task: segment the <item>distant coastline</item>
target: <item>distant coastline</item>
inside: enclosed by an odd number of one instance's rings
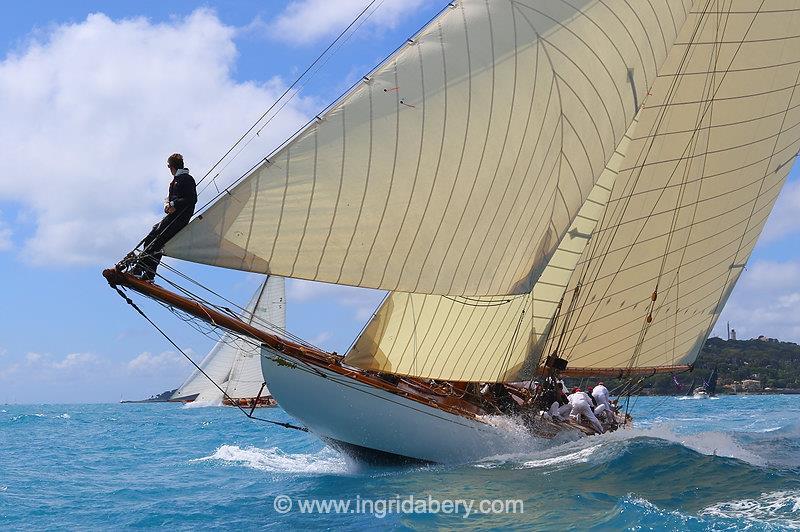
[[[685,396],[708,380],[713,369],[718,368],[718,378],[716,395],[800,395],[800,345],[793,342],[784,342],[765,337],[747,340],[726,340],[716,337],[707,339],[691,371],[673,374],[660,374],[644,379],[639,395],[658,395]],[[627,379],[606,379],[605,383],[609,390],[620,389],[627,383]],[[569,379],[568,386],[590,386],[601,379]]]

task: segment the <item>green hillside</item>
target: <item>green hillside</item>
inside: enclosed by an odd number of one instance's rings
[[[675,379],[682,384],[681,389],[676,385],[672,375],[667,374],[655,376],[646,380],[644,394],[682,394],[686,392],[692,380],[695,379],[695,386],[701,385],[709,376],[715,365],[719,372],[717,393],[727,393],[724,385],[748,379],[759,380],[762,388],[779,389],[800,389],[800,345],[790,342],[773,342],[757,340],[746,340],[728,341],[718,338],[710,338],[706,342],[694,366],[694,371],[676,375]],[[610,380],[605,383],[611,389],[622,381]],[[569,384],[593,384],[594,378],[582,383],[573,382]]]

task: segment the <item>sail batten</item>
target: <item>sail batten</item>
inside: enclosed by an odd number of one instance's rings
[[[631,122],[688,11],[689,2],[655,1],[641,14],[626,4],[587,0],[560,2],[463,0],[440,15],[317,120],[209,208],[166,245],[165,252],[174,257],[226,267],[305,279],[415,293],[460,296],[523,295],[529,293]]]

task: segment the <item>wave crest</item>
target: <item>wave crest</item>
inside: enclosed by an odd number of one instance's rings
[[[800,489],[790,491],[779,491],[768,493],[762,493],[758,498],[744,499],[718,503],[703,509],[698,513],[701,515],[715,517],[737,519],[744,519],[752,522],[766,524],[783,528],[791,528],[796,529],[800,528]]]
[[[286,453],[275,447],[264,449],[253,447],[244,448],[234,445],[221,445],[212,455],[191,460],[192,462],[218,461],[240,465],[263,471],[274,472],[315,474],[340,474],[349,472],[349,463],[340,455],[327,447],[315,454],[299,454]]]

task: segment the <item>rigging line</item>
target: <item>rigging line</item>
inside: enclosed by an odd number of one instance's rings
[[[367,5],[328,46],[281,95],[233,145],[206,173],[199,181],[198,185],[210,175],[213,171],[257,126],[267,115],[300,81],[327,53],[350,29],[377,0],[371,0]]]
[[[501,371],[498,377],[500,378],[504,378],[508,371],[508,366],[510,362],[517,339],[517,337],[521,328],[524,317],[527,310],[523,307],[513,334],[507,349],[507,353],[501,366]]]
[[[297,88],[276,110],[255,133],[255,136],[251,136],[241,147],[220,169],[209,184],[204,187],[201,192],[207,189],[211,183],[215,183],[216,179],[246,148],[278,115],[294,97],[298,95],[311,80],[329,61],[358,31],[361,27],[382,5],[384,0],[380,0],[380,3],[365,16],[353,30],[336,48],[311,74],[304,83]],[[310,121],[305,124],[301,130],[308,126],[317,119],[318,114]],[[217,191],[219,196],[219,190],[217,186]],[[286,144],[285,141],[282,146]],[[258,123],[257,121],[254,128]]]
[[[242,314],[238,315],[229,308],[222,307],[207,300],[178,285],[174,282],[160,274],[156,274],[178,290],[190,297],[224,312],[238,319],[243,315],[270,330],[279,333],[289,339],[297,341],[309,347],[317,347],[295,335],[286,329],[274,324],[259,316],[255,315],[255,311],[251,312],[238,304],[230,300],[208,287],[190,277],[179,270],[167,264],[163,264],[167,269],[212,294],[239,310]]]
[[[685,165],[676,200],[676,206],[672,213],[672,218],[665,245],[659,270],[655,280],[655,285],[647,312],[646,318],[642,320],[639,336],[631,355],[628,366],[629,370],[637,363],[646,336],[649,331],[658,302],[658,292],[675,235],[676,229],[681,211],[688,178],[690,173],[691,163]],[[715,66],[705,77],[703,94],[710,93],[714,90],[715,73],[719,57],[719,49],[714,47],[708,62],[713,62]],[[698,134],[694,131],[689,143],[689,156],[685,158],[682,156],[678,164],[684,160],[689,160],[693,158],[700,142]],[[706,113],[701,113],[701,106],[698,106],[695,124],[702,124]],[[715,99],[712,98],[709,104],[709,110],[710,122],[713,122],[713,111]],[[717,17],[715,33],[718,37],[720,30],[720,17]],[[701,154],[704,169],[708,155],[707,151]],[[673,287],[680,268],[679,261],[673,281]],[[710,133],[706,139],[706,149],[710,140]],[[687,236],[687,243],[691,235],[691,230]],[[677,299],[676,295],[676,317],[677,315]],[[727,17],[724,24],[727,29]],[[678,332],[673,328],[674,335]],[[666,334],[663,340],[666,344]],[[659,308],[664,308],[662,303]],[[702,179],[699,186],[702,187]],[[678,293],[679,286],[675,292]],[[685,252],[685,245],[682,250]]]
[[[225,396],[236,407],[249,418],[283,427],[285,428],[308,432],[308,428],[295,425],[287,422],[283,422],[257,417],[249,413],[235,401],[212,379],[207,374],[194,360],[190,357],[153,321],[118,287],[114,286],[116,292],[146,320],[177,350]]]
[[[604,316],[588,320],[585,324],[586,327],[600,320],[614,315],[620,312],[633,308],[646,301],[646,300],[633,301],[634,302],[623,308],[618,309]],[[735,258],[735,254],[732,254],[725,257],[708,268],[709,271],[714,269],[723,264],[727,263]],[[722,274],[694,288],[695,291],[705,287],[713,283],[723,276],[725,274]],[[641,286],[656,279],[655,278],[651,278],[632,286],[631,288]],[[714,255],[720,251],[720,249],[716,249],[700,258],[706,258]],[[637,318],[620,326],[609,330],[613,330],[632,323],[638,319]],[[609,298],[624,292],[626,290],[622,290],[618,292],[612,293]],[[699,303],[701,301],[699,300],[687,305],[687,307],[691,307]],[[736,241],[734,240],[722,247],[724,248]],[[594,302],[594,300],[584,305],[588,307]],[[670,286],[667,291],[667,294],[672,287]],[[748,244],[754,240],[756,239],[751,239]],[[609,332],[607,329],[603,334]]]
[[[702,178],[706,173],[706,164],[708,160],[707,155],[702,160],[701,178],[699,182],[697,195],[695,199],[692,217],[689,224],[690,228],[683,247],[674,280],[676,285],[675,296],[675,308],[672,343],[672,365],[675,365],[678,330],[678,318],[680,302],[680,269],[686,257],[686,252],[693,233],[698,210],[698,201],[702,195],[702,190],[704,182]],[[710,75],[709,92],[713,89],[717,78],[716,74],[722,50],[722,44],[712,47],[713,66],[711,70],[715,73]],[[724,19],[724,27],[721,23],[722,16],[718,16],[715,35],[715,40],[719,41],[726,32],[730,18],[729,13]],[[708,154],[711,142],[712,131],[709,127],[706,138],[704,153]],[[714,106],[712,102],[710,110],[709,125],[710,127],[714,122]],[[686,173],[688,174],[690,164],[686,164]],[[684,181],[688,183],[689,178],[687,174]],[[665,347],[667,339],[665,334]],[[708,83],[709,77],[705,77]]]
[[[224,194],[230,194],[230,189],[235,186],[248,176],[259,166],[265,162],[271,164],[270,156],[277,153],[278,151],[289,143],[316,121],[318,116],[326,112],[336,104],[341,101],[347,96],[365,79],[363,78],[352,85],[319,113],[299,128],[266,157],[253,165],[219,193],[213,197],[200,208],[196,211],[202,215],[202,211],[208,207]],[[416,36],[426,28],[443,13],[447,10],[453,7],[453,2],[449,3],[438,12],[416,32],[413,34]],[[402,48],[407,45],[408,40],[394,50],[368,73],[365,78],[375,71]]]
[[[154,275],[162,279],[189,298],[204,305],[209,306],[227,314],[237,319],[241,318],[228,308],[217,305],[193,293],[160,274],[154,271]],[[252,319],[258,320],[258,324],[264,325],[266,329],[283,334],[288,339],[294,340],[301,344],[314,348],[317,348],[304,340],[270,323],[258,316],[252,316]],[[159,303],[163,306],[170,306]]]

